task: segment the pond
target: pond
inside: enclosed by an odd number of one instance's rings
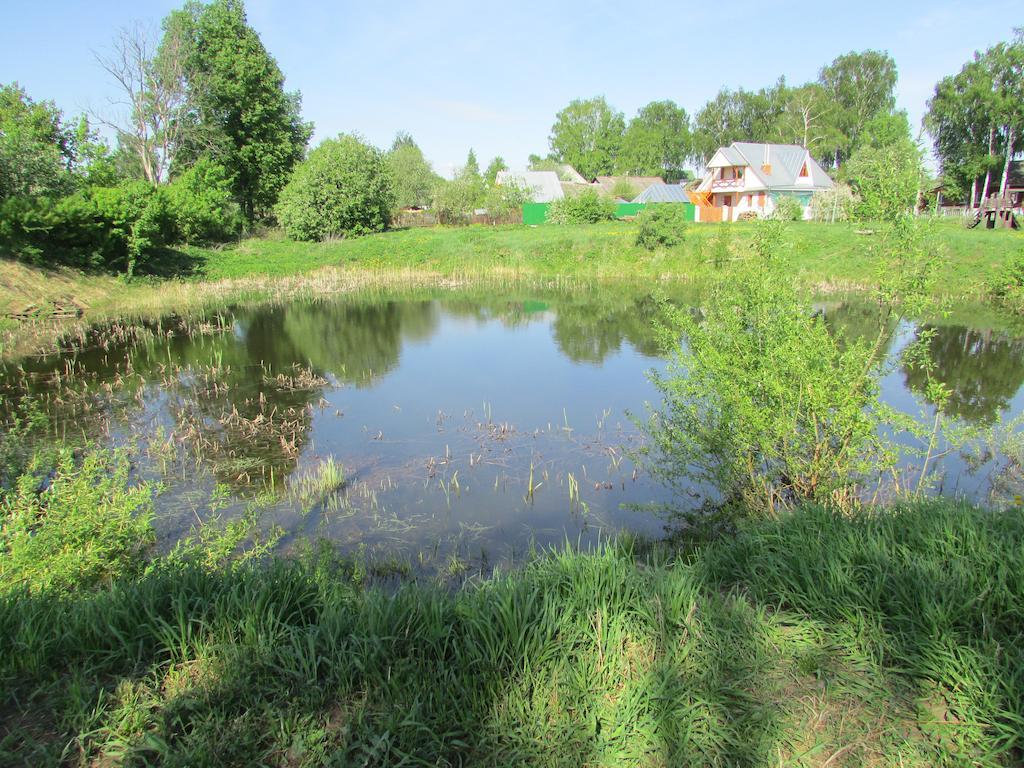
[[[138,475],[163,483],[156,503],[158,532],[165,546],[213,515],[226,519],[257,509],[263,526],[280,526],[282,552],[317,538],[328,538],[342,550],[399,558],[429,569],[516,562],[532,549],[568,544],[586,547],[625,529],[649,536],[661,535],[665,522],[650,505],[701,503],[698,488],[691,499],[677,500],[629,459],[642,440],[633,421],[657,395],[645,372],[663,367],[654,326],[659,306],[650,291],[631,288],[566,291],[372,293],[232,309],[196,322],[167,320],[143,327],[105,329],[77,351],[5,365],[0,382],[7,396],[31,393],[47,412],[50,436],[127,447]],[[1024,335],[943,322],[930,343],[938,378],[953,390],[949,411],[966,424],[1003,424],[1024,411]],[[897,330],[889,354],[895,363],[883,382],[883,399],[899,410],[928,418],[921,377],[894,361],[919,328],[908,323]],[[1000,465],[999,457],[979,463],[951,455],[936,491],[985,501]],[[869,332],[874,315],[870,304],[830,299],[817,305],[831,325],[850,335]]]

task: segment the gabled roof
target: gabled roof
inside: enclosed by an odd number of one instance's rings
[[[531,201],[540,203],[549,202],[565,197],[557,173],[553,171],[501,171],[497,174],[495,183],[499,185],[516,184],[531,191]]]
[[[728,147],[720,148],[708,164],[708,168],[719,167],[725,165],[746,166],[767,189],[829,189],[835,185],[830,178],[804,147],[796,145],[755,143],[749,142],[735,142]],[[811,184],[798,183],[798,174],[806,161]],[[770,171],[764,170],[766,158]]]
[[[653,176],[637,176],[620,175],[616,176],[598,176],[593,180],[593,185],[599,187],[601,193],[610,196],[614,195],[614,189],[616,185],[624,182],[629,184],[634,193],[634,197],[653,185],[664,185],[664,181],[661,177]]]
[[[640,203],[689,203],[689,198],[685,191],[684,185],[679,184],[660,184],[656,185],[651,185],[635,198],[633,202]]]

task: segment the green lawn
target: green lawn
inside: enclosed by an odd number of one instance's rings
[[[526,227],[522,226],[412,229],[320,244],[295,243],[275,235],[216,250],[191,249],[205,279],[237,278],[252,275],[283,276],[327,266],[354,267],[378,270],[408,269],[429,271],[445,275],[476,276],[497,273],[539,277],[560,276],[605,279],[647,279],[665,277],[698,280],[706,274],[717,251],[735,257],[748,253],[756,226],[752,223],[691,225],[683,245],[671,250],[647,251],[634,245],[636,226],[625,221],[591,225]],[[811,287],[865,287],[874,284],[876,263],[870,252],[879,237],[851,225],[796,223],[788,228],[795,276]],[[1024,235],[1009,231],[966,230],[958,221],[941,221],[933,223],[930,236],[942,259],[936,289],[953,297],[979,296],[1009,256],[1024,246]]]

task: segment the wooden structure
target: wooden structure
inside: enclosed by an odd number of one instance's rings
[[[1008,195],[1004,196],[992,196],[983,202],[967,225],[970,228],[975,228],[984,222],[985,228],[989,229],[1002,228],[1019,229],[1019,224],[1015,214],[1012,197]]]

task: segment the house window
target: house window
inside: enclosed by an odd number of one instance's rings
[[[722,205],[725,207],[732,207],[732,195],[724,195],[722,199]]]
[[[801,168],[799,175],[799,177],[803,178],[807,178],[809,175],[807,164],[806,161]]]

